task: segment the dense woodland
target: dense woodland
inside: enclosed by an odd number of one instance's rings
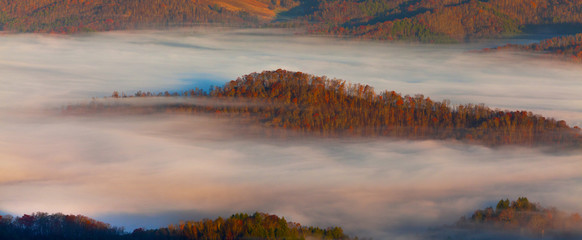
[[[48,32],[67,33],[101,31],[125,29],[159,28],[189,26],[203,24],[226,24],[240,26],[257,26],[262,22],[268,21],[275,16],[275,12],[284,10],[293,6],[294,2],[287,0],[247,0],[243,1],[233,0],[25,0],[2,0],[0,4],[0,28],[8,31],[27,32]]]
[[[203,239],[207,240],[262,239],[351,239],[338,227],[332,227],[325,229],[314,227],[305,227],[293,222],[287,222],[284,218],[263,213],[256,213],[251,215],[242,213],[235,214],[226,219],[220,217],[214,220],[206,219],[199,221],[187,221],[164,228],[149,230],[137,229],[130,233],[125,232],[122,228],[113,227],[108,224],[80,215],[73,215],[37,213],[14,218],[10,216],[0,216],[0,239],[23,240],[76,240],[80,239],[91,240],[162,240],[171,239],[188,240]]]
[[[0,28],[8,31],[29,32],[60,32],[67,33],[83,31],[102,31],[120,29],[155,28],[215,23],[240,26],[265,27],[289,27],[306,29],[308,33],[385,40],[407,40],[429,42],[439,42],[462,41],[480,38],[498,37],[503,35],[520,33],[527,30],[543,28],[548,29],[565,28],[579,33],[582,25],[582,2],[577,0],[26,0],[0,0]]]
[[[415,40],[426,42],[461,41],[482,38],[498,37],[504,35],[520,33],[529,30],[536,30],[541,27],[550,30],[558,27],[579,32],[582,21],[582,2],[575,0],[330,0],[326,1],[316,1],[309,12],[303,16],[299,16],[294,22],[304,21],[309,27],[309,31],[313,33],[320,33],[341,36],[353,36],[370,39],[390,40],[394,39]]]
[[[349,135],[354,136],[387,136],[411,139],[454,139],[466,142],[497,146],[508,144],[535,145],[556,145],[579,148],[582,142],[582,136],[579,127],[570,128],[565,122],[523,111],[494,110],[482,105],[469,104],[453,106],[447,101],[434,101],[422,95],[409,96],[390,91],[375,92],[371,85],[351,84],[343,80],[332,79],[279,69],[275,71],[267,71],[249,74],[208,91],[197,89],[182,92],[164,93],[139,92],[128,97],[125,93],[114,92],[112,97],[115,101],[94,101],[89,104],[67,106],[64,112],[68,114],[115,112],[209,114],[220,117],[251,119],[250,123],[273,129],[288,129],[321,136]],[[159,105],[130,104],[126,98],[160,99]],[[194,101],[177,101],[191,98]]]
[[[570,214],[560,211],[555,208],[544,208],[538,204],[532,203],[525,197],[521,197],[514,201],[506,200],[500,200],[495,208],[491,207],[475,211],[470,218],[461,217],[455,227],[461,229],[468,229],[486,231],[502,231],[511,234],[528,235],[534,239],[572,239],[580,239],[582,236],[582,218],[578,213]]]
[[[547,54],[559,57],[563,59],[572,61],[577,62],[582,62],[582,34],[575,34],[577,35],[572,35],[557,37],[541,41],[542,42],[526,45],[522,45],[510,44],[500,47],[499,47],[494,50],[511,50],[526,51]],[[486,49],[485,51],[490,51],[490,49]]]

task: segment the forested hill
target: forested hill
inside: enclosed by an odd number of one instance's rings
[[[297,27],[306,29],[308,33],[374,39],[390,40],[397,39],[428,42],[435,41],[463,41],[473,39],[496,37],[507,34],[516,34],[528,29],[545,29],[566,28],[571,31],[580,32],[582,21],[582,1],[574,0],[138,0],[0,0],[0,28],[8,31],[31,32],[58,32],[99,31],[119,29],[153,28],[179,26],[189,26],[197,24],[217,23],[241,26],[268,27]]]
[[[341,36],[353,36],[368,39],[381,39],[386,40],[399,39],[428,42],[433,41],[461,41],[484,38],[497,37],[504,35],[521,33],[528,30],[537,30],[542,29],[549,31],[556,30],[574,32],[582,32],[582,1],[576,0],[335,0],[333,1],[316,1],[310,11],[303,16],[297,17],[297,21],[302,20],[310,23],[309,31],[313,33],[331,34]]]
[[[338,227],[323,228],[302,226],[298,223],[288,222],[283,218],[273,215],[262,213],[257,213],[250,215],[242,213],[235,214],[226,219],[220,217],[214,220],[206,219],[199,221],[188,221],[162,228],[149,230],[137,229],[130,234],[125,232],[122,228],[113,227],[108,224],[80,215],[49,214],[45,213],[37,213],[14,218],[10,216],[0,216],[0,239],[19,240],[143,240],[187,240],[210,239],[222,240],[253,239],[316,239],[327,240],[335,239],[339,240],[352,239],[343,233],[343,229]]]
[[[562,36],[544,40],[538,43],[531,44],[527,45],[522,45],[510,44],[500,47],[495,48],[495,50],[509,50],[526,51],[530,52],[546,54],[560,58],[566,60],[575,62],[582,63],[582,34],[575,34],[577,35]],[[484,51],[488,51],[491,49],[487,49]]]
[[[177,93],[161,93],[139,92],[130,97],[137,98],[164,100],[155,105],[133,104],[139,99],[129,102],[124,93],[114,92],[112,98],[119,100],[102,102],[95,101],[87,105],[67,106],[65,114],[78,114],[107,112],[156,113],[179,113],[198,114],[205,113],[232,118],[245,118],[256,124],[273,129],[280,128],[324,136],[335,135],[388,136],[409,139],[454,139],[493,146],[509,144],[536,145],[561,145],[578,148],[582,145],[582,136],[579,127],[570,128],[566,122],[544,117],[525,111],[510,111],[494,110],[482,105],[469,104],[457,106],[451,106],[448,101],[434,101],[421,95],[411,96],[404,96],[393,91],[384,91],[377,93],[369,85],[350,84],[345,81],[315,76],[299,72],[279,70],[249,74],[216,88],[209,92],[198,89]]]
[[[469,219],[463,216],[454,226],[451,226],[447,229],[435,229],[432,239],[448,239],[452,240],[471,239],[544,239],[559,240],[582,239],[582,219],[578,213],[566,213],[554,207],[544,207],[539,204],[530,202],[527,197],[521,197],[516,200],[502,199],[497,203],[496,207],[488,207],[484,209],[475,210]]]
[[[2,0],[0,4],[0,28],[7,31],[28,32],[50,32],[67,33],[127,29],[162,28],[169,27],[190,26],[200,24],[226,24],[240,26],[258,26],[258,24],[270,21],[274,18],[277,12],[286,10],[298,4],[290,0],[279,0],[275,1],[267,0],[25,0]]]

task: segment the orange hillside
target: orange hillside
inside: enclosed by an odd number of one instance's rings
[[[276,16],[275,11],[269,8],[267,3],[262,2],[258,0],[199,0],[200,4],[201,3],[212,5],[217,5],[230,11],[236,12],[243,11],[249,12],[253,15],[257,15],[266,18],[270,19]]]

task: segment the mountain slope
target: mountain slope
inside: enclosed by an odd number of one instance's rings
[[[96,0],[41,0],[19,1],[8,0],[0,2],[0,25],[4,30],[24,32],[62,32],[67,33],[83,31],[102,31],[120,29],[153,28],[176,26],[188,26],[198,24],[214,23],[242,25],[252,25],[271,20],[275,15],[275,10],[286,9],[280,4],[262,0],[245,0],[241,1],[227,0]]]
[[[438,0],[338,0],[336,1],[318,1],[312,8],[310,13],[299,17],[291,22],[298,23],[304,23],[312,33],[329,34],[341,36],[352,36],[364,38],[388,40],[398,39],[426,41],[461,41],[520,33],[529,26],[544,24],[555,24],[559,25],[577,23],[582,23],[582,2],[566,0]],[[576,31],[582,31],[579,27]]]
[[[120,29],[154,28],[214,23],[242,26],[299,27],[306,29],[307,33],[384,40],[403,40],[429,42],[455,42],[517,34],[534,29],[550,29],[561,28],[561,31],[582,32],[582,1],[572,0],[378,0],[26,0],[0,0],[0,28],[8,31],[27,32],[56,32],[101,31]]]

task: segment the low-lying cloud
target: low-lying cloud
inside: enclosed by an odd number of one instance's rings
[[[227,120],[188,115],[62,116],[57,109],[68,104],[85,103],[96,97],[111,95],[112,91],[164,91],[196,86],[196,76],[215,76],[210,81],[218,85],[249,72],[284,68],[369,84],[379,90],[388,89],[411,95],[421,93],[436,100],[449,99],[454,103],[484,103],[493,107],[531,110],[568,121],[572,125],[582,125],[582,86],[579,82],[582,67],[567,63],[557,63],[510,53],[479,54],[466,52],[479,45],[457,46],[394,45],[375,43],[325,40],[290,36],[257,36],[247,32],[183,32],[156,32],[110,33],[68,37],[28,35],[13,35],[0,37],[0,68],[2,72],[0,97],[0,210],[15,214],[43,211],[86,214],[130,229],[138,226],[157,227],[188,218],[184,213],[192,213],[192,217],[211,217],[239,212],[263,211],[285,216],[288,220],[321,226],[342,225],[349,234],[380,239],[420,239],[424,236],[416,233],[430,227],[453,223],[461,216],[494,203],[497,199],[523,196],[566,211],[582,212],[578,202],[582,198],[581,152],[545,153],[527,148],[493,149],[448,141],[395,141],[390,139],[296,138],[268,137],[259,132],[237,130],[245,127]]]

